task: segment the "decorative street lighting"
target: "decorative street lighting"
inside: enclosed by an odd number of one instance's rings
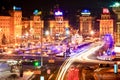
[[[45,30],[46,42],[49,41],[50,41],[50,35],[49,37],[50,32],[47,30],[46,32]]]
[[[66,29],[66,35],[67,37],[71,34],[70,33],[69,29]]]
[[[49,35],[49,31],[47,31],[49,30],[45,31],[45,35],[48,36]]]
[[[93,36],[95,32],[93,31],[90,32],[91,36]]]

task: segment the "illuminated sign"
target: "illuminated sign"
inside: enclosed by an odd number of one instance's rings
[[[21,10],[21,7],[19,7],[13,6],[13,10]]]
[[[38,14],[38,10],[34,10],[33,14],[36,15]]]
[[[115,2],[114,4],[109,7],[120,7],[120,3],[119,2]]]
[[[34,10],[33,14],[36,15],[41,15],[43,13],[41,11],[35,10]]]
[[[54,13],[56,14],[54,15],[58,16],[62,16],[63,14],[63,12],[58,11]]]
[[[108,14],[109,12],[108,8],[103,8],[103,12],[104,14]]]
[[[84,15],[90,15],[91,14],[89,10],[85,9],[86,10],[82,10],[81,14]]]

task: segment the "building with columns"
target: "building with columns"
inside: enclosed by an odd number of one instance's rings
[[[84,10],[82,10],[80,18],[80,25],[79,30],[80,34],[82,34],[84,36],[90,36],[90,32],[93,31],[94,23],[94,17],[92,17],[90,11],[86,9]]]
[[[115,44],[118,46],[120,46],[120,3],[116,2],[118,3],[115,3],[112,7],[113,12],[115,13],[117,17],[116,22],[116,29],[115,32],[116,30],[115,35]]]
[[[66,32],[69,31],[69,21],[68,20],[64,20],[63,16],[63,12],[62,12],[58,10],[58,12],[57,10],[54,14],[55,18],[55,20],[50,20],[48,21],[50,30],[50,35],[53,37],[58,37],[62,36],[62,37],[70,33]]]
[[[100,36],[104,36],[106,34],[111,34],[114,38],[114,21],[111,17],[111,15],[108,9],[109,8],[103,8],[101,16],[101,19],[99,20],[100,32]]]

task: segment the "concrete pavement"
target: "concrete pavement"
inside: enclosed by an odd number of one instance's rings
[[[10,76],[12,73],[9,71],[2,71],[4,72],[0,72],[0,80],[3,80]]]
[[[34,77],[34,72],[28,71],[24,71],[23,76],[23,78],[22,76],[21,78],[19,73],[13,73],[9,71],[3,71],[5,72],[0,72],[0,80],[13,80],[11,79],[18,80],[30,80],[30,78]]]
[[[23,77],[20,77],[16,80],[29,80],[34,77],[34,72],[28,71],[27,71],[23,73]]]

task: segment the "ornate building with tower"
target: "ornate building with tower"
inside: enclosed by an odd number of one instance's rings
[[[111,19],[111,15],[108,9],[109,8],[103,8],[101,16],[101,19],[99,20],[100,32],[100,36],[103,36],[107,34],[111,34],[114,38],[114,22],[112,18]]]
[[[11,11],[10,10],[11,20],[12,22],[10,26],[10,32],[11,38],[7,39],[11,41],[10,42],[15,41],[16,43],[16,38],[20,38],[21,35],[22,37],[22,11],[18,10],[13,9],[15,10]],[[11,40],[11,39],[12,39],[13,40]]]
[[[90,32],[93,31],[94,23],[94,17],[92,17],[90,11],[85,9],[86,10],[82,10],[80,18],[80,28],[79,26],[80,34],[82,34],[84,36],[90,36]]]
[[[50,30],[50,36],[55,37],[62,37],[67,35],[68,34],[69,34],[68,30],[69,32],[69,21],[68,20],[64,20],[63,16],[63,12],[62,12],[58,10],[59,11],[55,11],[54,16],[55,16],[55,20],[50,20],[48,21]]]
[[[33,17],[32,15],[30,19],[23,18],[22,25],[22,36],[23,38],[34,39],[35,40],[36,38],[36,40],[40,39],[43,32],[44,25],[44,21],[42,20],[41,19],[39,15],[33,15]]]

